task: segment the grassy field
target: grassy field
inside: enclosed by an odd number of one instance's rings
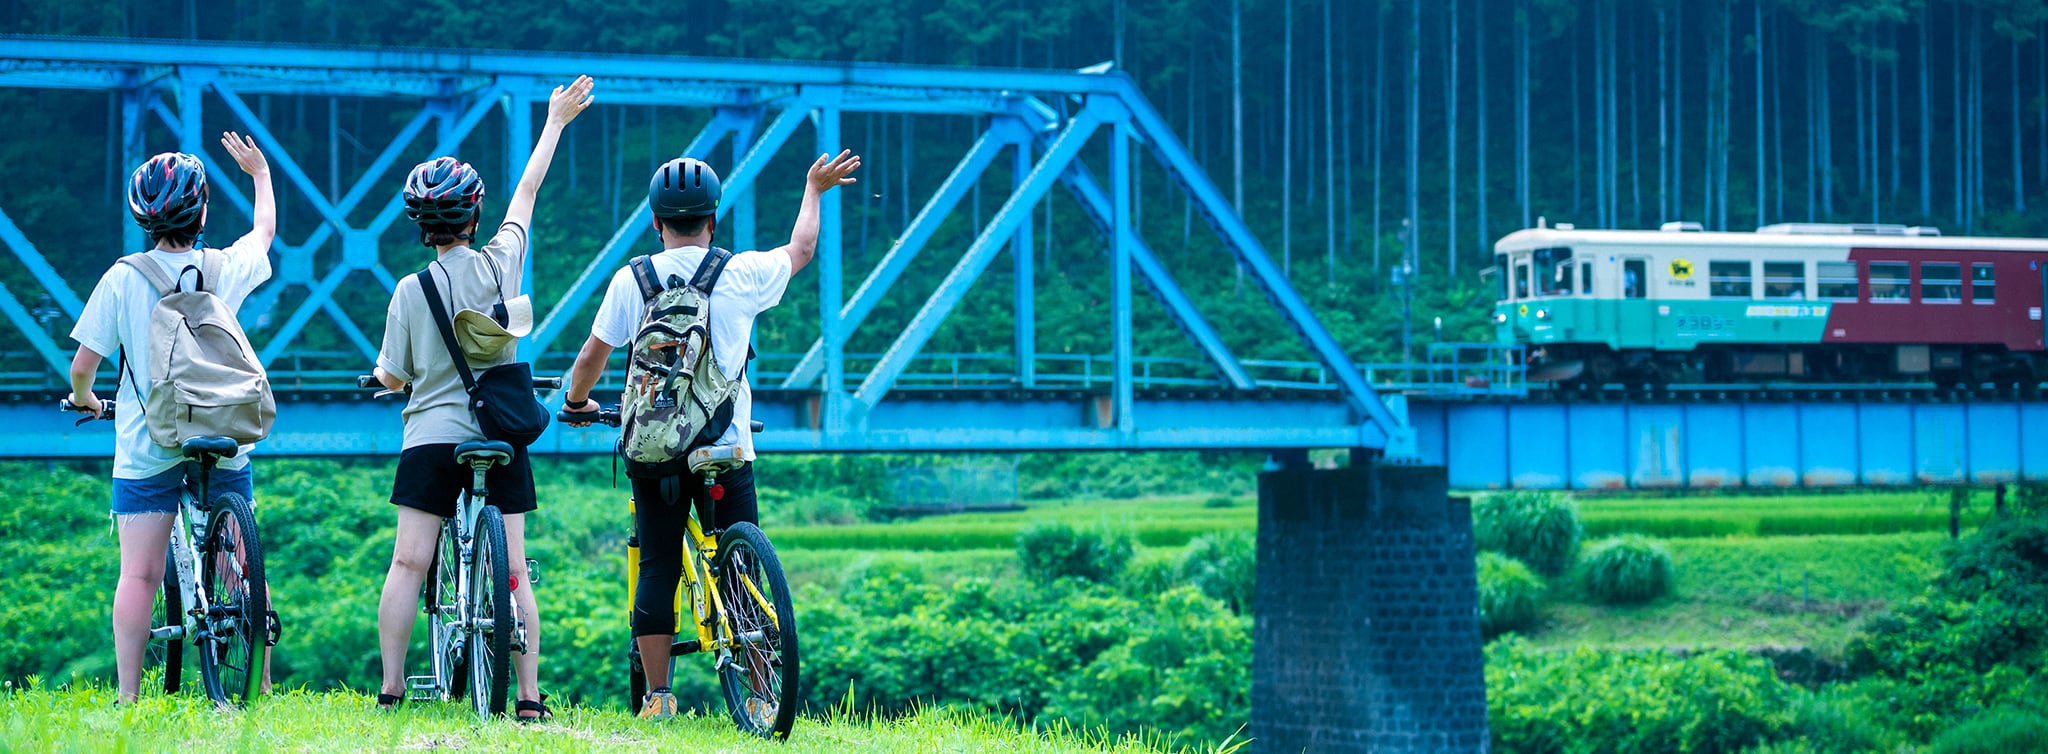
[[[774,743],[743,736],[723,717],[687,716],[659,723],[644,722],[615,711],[574,708],[560,710],[552,723],[523,725],[505,720],[480,721],[465,708],[438,704],[413,705],[395,713],[378,713],[368,697],[352,692],[293,692],[271,697],[243,712],[220,712],[193,695],[147,696],[137,704],[115,708],[109,689],[80,685],[65,689],[0,692],[0,752],[267,751],[398,751],[645,752],[652,751],[731,752],[934,752],[999,751],[1029,754],[1142,754],[1195,751],[1131,739],[1115,741],[1083,732],[1028,730],[999,718],[941,710],[893,720],[859,720],[837,715],[824,719],[801,719],[788,742]]]

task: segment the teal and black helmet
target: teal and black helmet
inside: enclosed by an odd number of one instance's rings
[[[658,218],[689,217],[716,214],[721,196],[721,184],[718,175],[709,165],[695,158],[684,157],[667,161],[655,173],[651,181],[648,200],[651,213]]]

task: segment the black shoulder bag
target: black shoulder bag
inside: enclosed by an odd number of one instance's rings
[[[455,338],[451,319],[436,285],[428,271],[422,270],[417,276],[443,341],[467,391],[470,407],[486,439],[504,441],[516,447],[526,447],[538,439],[548,427],[550,415],[534,394],[531,365],[526,362],[513,362],[486,369],[480,377],[473,374]]]

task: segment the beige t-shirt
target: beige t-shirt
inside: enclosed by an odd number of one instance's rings
[[[457,443],[484,438],[467,403],[466,389],[452,360],[416,277],[408,275],[399,280],[390,303],[378,365],[389,374],[413,385],[409,402],[403,413],[404,428],[402,447],[408,449],[422,445]],[[519,293],[528,240],[525,227],[506,222],[480,251],[463,246],[448,250],[427,267],[442,295],[449,316],[464,309],[489,310],[493,304]],[[469,361],[473,374],[515,359],[514,349],[506,349],[502,357],[490,362]]]

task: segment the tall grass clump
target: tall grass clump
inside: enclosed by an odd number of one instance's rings
[[[1930,749],[1936,754],[2035,754],[2048,748],[2048,718],[2035,711],[2010,708],[2001,708],[1977,716],[1944,732],[1932,742]]]
[[[1093,530],[1080,530],[1062,522],[1046,522],[1029,527],[1017,535],[1016,542],[1020,570],[1043,583],[1070,577],[1096,583],[1107,583],[1121,573],[1134,554],[1133,537],[1127,532],[1110,530],[1106,527]]]
[[[1671,557],[1663,545],[1651,539],[1637,535],[1629,535],[1599,542],[1591,548],[1585,562],[1585,588],[1595,600],[1609,604],[1639,603],[1654,599],[1668,592],[1672,581]]]
[[[1250,612],[1255,581],[1256,557],[1256,542],[1251,532],[1239,530],[1202,535],[1191,541],[1186,548],[1181,563],[1182,580],[1205,594],[1222,602],[1235,613],[1242,615]]]
[[[1477,564],[1479,605],[1482,631],[1486,637],[1491,638],[1507,632],[1524,630],[1535,623],[1545,586],[1544,581],[1522,562],[1492,552],[1481,552]]]
[[[1490,495],[1479,498],[1473,506],[1474,529],[1479,549],[1497,552],[1523,562],[1539,573],[1549,576],[1561,574],[1571,566],[1578,553],[1583,533],[1576,502],[1570,497],[1548,493],[1524,491]]]

